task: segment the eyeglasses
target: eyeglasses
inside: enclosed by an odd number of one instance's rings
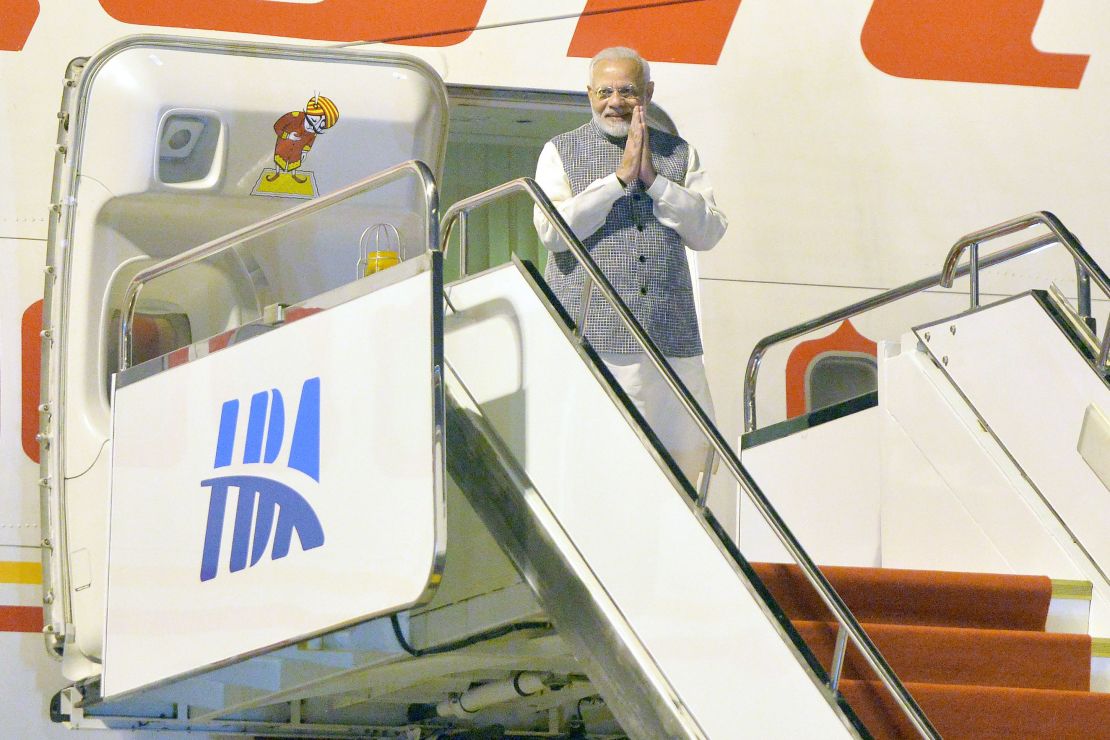
[[[615,89],[611,87],[603,87],[596,89],[591,89],[591,93],[599,100],[608,100],[615,92],[623,99],[629,100],[639,98],[640,94],[636,87],[631,85],[628,85]]]

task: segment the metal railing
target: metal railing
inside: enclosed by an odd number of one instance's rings
[[[248,240],[273,231],[289,223],[310,215],[365,192],[373,190],[407,176],[415,176],[420,182],[425,205],[425,241],[427,250],[439,249],[438,191],[433,173],[425,163],[417,160],[410,160],[375,174],[321,197],[277,214],[169,258],[136,274],[129,283],[125,296],[119,334],[119,369],[123,370],[131,366],[133,322],[139,293],[144,285],[154,279],[227,250]]]
[[[834,616],[839,625],[835,671],[829,675],[829,690],[837,691],[844,650],[850,639],[918,733],[924,738],[940,738],[937,732],[832,586],[814,563],[742,464],[733,450],[673,370],[585,248],[573,233],[544,192],[531,178],[520,178],[457,202],[445,212],[441,228],[441,248],[445,255],[452,228],[472,210],[516,193],[526,193],[551,224],[586,273],[583,304],[574,334],[584,342],[586,311],[589,297],[594,286],[611,306],[681,403],[711,447],[710,455],[718,455],[797,564],[805,577]],[[703,496],[698,498],[697,507],[703,514],[707,506]],[[460,244],[466,244],[465,236],[460,233]],[[708,478],[711,468],[707,466],[704,478]],[[466,275],[464,261],[460,277]]]
[[[944,262],[941,285],[947,288],[952,286],[956,269],[956,265],[964,251],[969,251],[970,291],[970,307],[974,309],[979,307],[979,289],[978,274],[980,267],[978,248],[983,242],[1015,233],[1036,225],[1043,225],[1051,231],[1056,241],[1067,249],[1072,257],[1076,269],[1078,311],[1080,318],[1089,321],[1091,317],[1090,281],[1092,277],[1106,296],[1110,298],[1110,280],[1102,269],[1090,256],[1075,237],[1054,214],[1046,211],[1038,211],[964,236],[950,250]],[[1101,344],[1096,366],[1101,371],[1106,372],[1110,350],[1110,321],[1108,321]]]
[[[1071,253],[1076,263],[1079,310],[1084,318],[1090,318],[1089,278],[1093,276],[1102,289],[1110,296],[1110,281],[1077,241],[1051,213],[1041,211],[964,236],[952,247],[946,259],[942,272],[892,289],[767,336],[755,344],[746,366],[743,391],[744,433],[753,431],[758,427],[755,402],[759,369],[764,355],[769,348],[932,288],[950,286],[955,278],[971,274],[971,308],[979,306],[978,275],[982,268],[993,266],[1057,243],[1063,244]],[[1019,232],[1038,223],[1047,226],[1052,233],[1037,236],[984,257],[978,256],[978,245],[985,241]],[[1099,368],[1107,367],[1107,353],[1110,347],[1110,321],[1099,357]],[[956,265],[964,249],[971,249],[971,258],[968,264]]]

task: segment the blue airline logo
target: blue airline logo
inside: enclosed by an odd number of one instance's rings
[[[230,488],[238,491],[229,563],[230,572],[236,572],[248,567],[256,565],[272,540],[271,559],[276,560],[288,555],[295,532],[304,551],[324,545],[324,533],[317,515],[303,495],[286,484],[260,474],[236,474],[213,477],[201,481],[201,486],[210,488],[210,499],[200,576],[202,582],[215,578],[219,569],[224,521]],[[255,393],[251,398],[241,462],[249,470],[263,473],[281,464],[279,458],[285,433],[285,415],[282,394],[276,389]],[[319,484],[320,436],[320,377],[313,377],[303,383],[287,459],[287,467],[300,471]],[[234,461],[240,402],[234,398],[223,403],[214,464],[215,470],[231,466]]]

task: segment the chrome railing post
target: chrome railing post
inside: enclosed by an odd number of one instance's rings
[[[969,265],[970,287],[970,308],[974,309],[978,308],[980,304],[979,287],[979,242],[972,242],[969,246]]]
[[[756,384],[764,350],[758,343],[749,358],[745,372],[743,392],[743,398],[744,434],[755,430],[757,422],[756,397]]]
[[[1110,320],[1108,320],[1105,332],[1101,344],[1101,348],[1097,362],[1097,366],[1104,375],[1110,372]]]
[[[710,481],[713,471],[713,467],[716,460],[716,452],[711,445],[707,451],[701,479],[698,484],[698,496],[697,503],[698,507],[704,510],[707,506],[708,496]]]
[[[847,646],[848,633],[844,626],[838,624],[838,631],[835,643],[829,677],[829,686],[832,691],[838,691],[839,684],[842,672]]]
[[[118,354],[118,365],[120,370],[130,367],[133,359],[132,347],[133,341],[133,329],[132,324],[138,297],[142,284],[133,281],[128,286],[125,296],[124,308],[121,314]]]
[[[585,278],[581,296],[580,309],[575,328],[574,333],[580,340],[584,340],[585,336],[588,317],[588,311],[592,294],[593,283],[588,274]]]
[[[1075,264],[1077,289],[1077,312],[1079,316],[1090,329],[1095,330],[1094,319],[1092,315],[1092,311],[1090,285],[1090,276],[1087,270],[1079,260],[1074,260]]]
[[[469,213],[460,213],[458,221],[459,233],[459,248],[460,252],[459,259],[459,278],[466,277],[468,273],[468,225]]]
[[[1049,228],[1072,255],[1077,264],[1082,266],[1087,275],[1088,282],[1093,279],[1105,296],[1110,297],[1110,278],[1090,256],[1075,237],[1052,212],[1043,211],[1035,214],[1038,220]],[[1098,371],[1104,375],[1110,372],[1110,321],[1106,321],[1107,325],[1096,364]]]

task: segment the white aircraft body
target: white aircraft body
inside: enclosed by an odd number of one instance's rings
[[[586,61],[604,46],[635,46],[652,63],[654,125],[678,132],[696,147],[730,225],[713,250],[693,256],[706,365],[722,437],[739,449],[747,361],[760,338],[941,271],[948,251],[965,234],[1030,213],[1050,211],[1078,237],[1095,263],[1110,266],[1110,225],[1101,200],[1110,192],[1110,154],[1101,143],[1110,111],[1110,7],[1094,0],[405,0],[385,5],[351,0],[196,0],[188,5],[137,0],[11,0],[0,32],[0,737],[62,737],[58,714],[82,729],[97,725],[55,696],[67,686],[101,677],[107,697],[179,677],[198,681],[200,666],[227,668],[231,656],[327,642],[310,619],[220,637],[201,635],[172,660],[150,660],[168,615],[141,605],[175,597],[172,586],[150,594],[155,564],[114,570],[98,546],[108,529],[138,552],[162,535],[132,525],[160,512],[141,497],[108,505],[107,486],[127,486],[127,440],[180,428],[173,440],[194,440],[219,468],[249,423],[228,423],[227,445],[181,416],[143,416],[171,397],[191,399],[209,380],[112,380],[128,281],[142,269],[411,159],[437,179],[440,215],[454,202],[519,177],[532,177],[540,149],[552,136],[587,121]],[[420,188],[387,192],[374,221],[305,218],[293,233],[301,264],[238,248],[235,266],[204,262],[176,283],[151,281],[132,331],[152,330],[150,352],[133,365],[258,320],[270,301],[314,310],[356,300],[335,293],[363,268],[354,264],[422,232],[414,211]],[[968,304],[967,279],[777,344],[762,360],[755,409],[761,428],[874,388],[876,358],[908,329],[962,312]],[[392,537],[421,508],[394,512],[398,519],[371,536],[379,563],[413,547],[422,553],[388,596],[395,608],[338,603],[325,622],[358,632],[350,613],[380,616],[426,601],[443,574],[440,521],[424,539]],[[509,263],[510,255],[541,263],[547,256],[531,231],[532,206],[523,200],[469,218],[467,273]],[[1078,297],[1074,265],[1066,250],[1048,250],[984,271],[977,284],[983,303],[1053,283],[1071,301]],[[271,392],[257,420],[259,431],[285,397],[286,439],[273,429],[271,461],[290,446],[295,413],[310,416],[311,373],[290,359],[279,380],[248,379],[219,390],[246,415],[246,397]],[[516,681],[578,693],[536,709],[557,729],[598,692],[575,682],[590,670],[541,666]],[[725,736],[691,696],[664,649],[650,650],[659,691],[687,697],[690,736]],[[152,731],[187,727],[193,716],[204,720],[190,730],[268,733],[279,722],[242,696],[240,724],[188,711]],[[714,477],[709,507],[725,533],[737,540],[748,530],[735,481]],[[445,346],[452,372],[476,378],[510,372],[486,355],[450,358],[468,327],[448,321]],[[232,532],[232,516],[196,534],[215,568],[248,539]],[[319,584],[287,582],[282,574],[269,587],[308,601],[328,599],[329,578],[355,578],[320,570]],[[834,703],[817,697],[810,731],[859,732]],[[375,365],[374,356],[332,356],[306,319],[298,345],[306,357]],[[382,346],[400,346],[406,336],[383,303],[370,328]],[[462,282],[449,299],[453,312],[486,310],[477,284]],[[364,380],[398,396],[430,384],[393,374]],[[418,247],[400,254],[415,281],[440,269]],[[846,359],[845,374],[820,387],[812,370],[821,358]],[[351,444],[377,467],[379,445],[392,446],[394,431]],[[827,530],[831,559],[851,550],[852,528]],[[281,148],[311,116],[323,121],[305,147]],[[220,598],[229,611],[236,595],[231,573],[201,572],[205,581],[231,583]],[[474,406],[503,396],[467,380]],[[447,252],[442,280],[459,277],[458,246]],[[885,565],[869,554],[839,556],[841,565]],[[576,545],[605,584],[603,556]],[[1096,332],[1106,321],[1106,296],[1094,292]],[[544,430],[520,432],[531,452],[545,445]],[[122,628],[130,605],[151,634]],[[193,152],[212,146],[203,171],[191,172]],[[565,394],[551,358],[546,392]],[[59,282],[61,260],[87,283]],[[354,706],[358,680],[333,690]],[[109,240],[111,248],[82,257],[82,244]],[[525,315],[515,282],[503,298]],[[266,623],[265,604],[242,617]],[[504,592],[510,595],[516,572],[506,569]],[[645,560],[645,569],[665,570],[668,562]]]

